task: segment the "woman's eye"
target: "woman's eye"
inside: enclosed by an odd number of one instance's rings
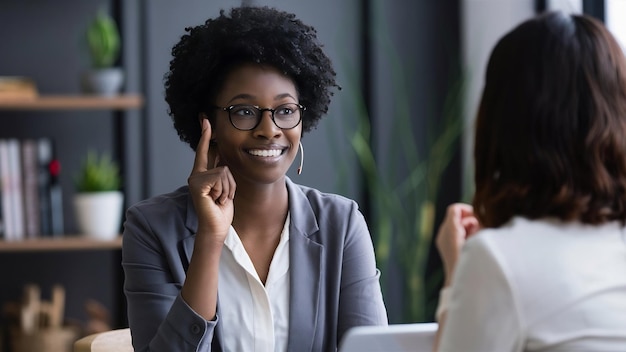
[[[284,107],[277,110],[278,115],[279,114],[284,115],[288,115],[293,113],[293,110],[291,108],[287,107]]]
[[[240,108],[234,109],[234,114],[241,116],[255,116],[256,114],[254,110],[254,109],[247,107],[242,107]]]

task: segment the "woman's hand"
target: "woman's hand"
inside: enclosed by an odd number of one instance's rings
[[[446,215],[439,229],[436,239],[436,244],[443,262],[445,273],[445,282],[444,286],[449,286],[461,249],[467,238],[480,230],[480,225],[477,219],[474,215],[472,206],[467,204],[459,203],[455,203],[448,206]]]
[[[210,143],[212,132],[208,119],[202,119],[202,135],[196,150],[193,168],[188,180],[188,184],[198,218],[198,234],[202,235],[206,234],[219,243],[223,243],[233,219],[234,210],[233,202],[236,186],[233,176],[227,166],[219,166],[219,157],[215,150],[210,150]]]
[[[233,219],[234,209],[233,201],[236,185],[233,177],[227,166],[219,166],[219,158],[215,150],[210,150],[211,126],[207,119],[202,118],[202,134],[197,147],[193,168],[188,180],[188,184],[198,218],[198,226],[192,255],[181,292],[182,299],[197,313],[207,320],[215,320],[216,313],[220,254]]]

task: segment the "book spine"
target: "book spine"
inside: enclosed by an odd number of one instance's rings
[[[29,139],[20,140],[15,138],[0,139],[0,239],[12,240],[64,234],[62,189],[59,181],[60,171],[60,163],[55,157],[53,141],[49,138]]]
[[[40,213],[40,233],[44,236],[50,236],[52,233],[52,227],[50,193],[49,189],[50,183],[49,165],[53,158],[52,141],[47,138],[42,138],[38,140],[38,186]]]
[[[40,224],[38,180],[37,141],[33,139],[24,139],[21,144],[22,166],[22,184],[24,203],[25,233],[26,238],[34,238],[40,236]]]
[[[1,197],[0,201],[2,209],[2,214],[4,229],[4,238],[7,240],[13,240],[13,216],[11,213],[12,208],[11,205],[10,182],[9,161],[9,151],[7,141],[4,139],[0,139],[0,175]]]
[[[9,150],[9,167],[11,175],[10,176],[11,202],[14,226],[14,239],[19,240],[24,239],[25,235],[25,229],[22,180],[22,172],[20,146],[20,140],[12,138],[8,140]]]
[[[4,240],[5,238],[5,226],[4,213],[2,201],[2,193],[3,195],[2,186],[2,178],[0,174],[0,240]]]

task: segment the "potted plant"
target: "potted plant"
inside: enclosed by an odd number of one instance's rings
[[[92,238],[106,240],[112,239],[118,236],[121,224],[123,201],[123,194],[120,190],[121,178],[118,164],[106,153],[98,154],[94,151],[88,151],[80,170],[75,179],[76,193],[74,197],[74,204],[76,217],[80,233]]]
[[[120,54],[121,44],[120,35],[117,24],[104,8],[100,8],[91,22],[87,27],[85,35],[91,67],[83,76],[83,90],[89,93],[107,96],[112,96],[118,94],[122,86],[124,79],[124,74],[120,67],[115,66]]]

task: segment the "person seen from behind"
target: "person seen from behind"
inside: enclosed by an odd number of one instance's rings
[[[437,313],[439,328],[435,350],[439,352],[576,351],[626,351],[626,60],[618,42],[601,22],[589,16],[549,12],[525,21],[500,39],[490,55],[484,88],[477,116],[474,145],[475,193],[471,204],[451,204],[435,240],[444,264],[445,280]]]

